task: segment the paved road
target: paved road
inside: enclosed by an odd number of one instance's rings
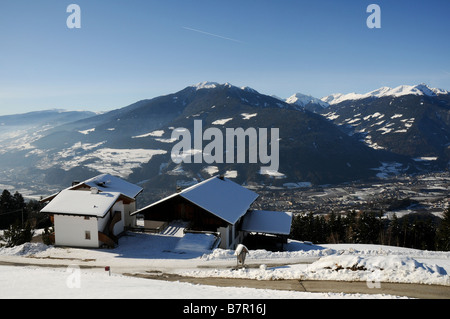
[[[246,279],[226,278],[204,278],[186,277],[172,274],[154,273],[149,274],[132,274],[135,276],[151,279],[186,282],[197,284],[220,286],[221,287],[246,287],[264,289],[268,289],[285,290],[322,293],[327,292],[356,294],[354,293],[371,294],[386,294],[413,298],[428,299],[450,299],[450,286],[427,285],[400,283],[380,283],[379,287],[370,288],[366,282],[313,281],[285,280],[276,280],[270,281]]]

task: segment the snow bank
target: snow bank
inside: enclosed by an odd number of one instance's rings
[[[414,258],[396,255],[388,256],[369,256],[345,255],[335,256],[330,256],[324,257],[308,266],[304,275],[311,279],[350,281],[352,280],[365,281],[391,282],[406,283],[434,284],[443,285],[450,285],[450,280],[446,270],[438,265],[419,262]]]
[[[25,243],[25,244],[8,248],[4,247],[0,247],[0,255],[7,256],[28,256],[36,254],[45,251],[50,248],[53,247],[40,243]]]
[[[248,268],[235,270],[231,269],[194,270],[185,273],[185,275],[197,277],[212,277],[235,278],[261,280],[275,280],[288,279],[311,280],[359,281],[409,283],[445,285],[450,285],[450,279],[445,269],[435,264],[426,264],[409,257],[391,256],[387,256],[364,257],[353,255],[341,256],[331,255],[323,257],[309,265],[305,264],[297,264],[269,267],[265,264],[261,264],[258,268]],[[250,256],[254,253],[251,251]]]
[[[237,270],[225,269],[194,270],[183,273],[190,276],[205,277],[243,278],[249,279],[264,280],[296,279],[307,280],[364,281],[429,284],[443,285],[450,286],[450,253],[426,251],[397,247],[392,247],[376,245],[327,245],[335,248],[306,244],[292,241],[286,246],[293,251],[275,252],[270,252],[263,250],[251,250],[246,262],[251,268]],[[202,259],[210,261],[215,260],[229,260],[235,262],[234,251],[230,250],[217,249],[209,254],[203,255]],[[276,262],[282,265],[271,267],[265,265]],[[253,268],[259,262],[260,268]],[[283,266],[282,261],[286,262]]]
[[[251,250],[248,256],[248,260],[258,261],[259,260],[271,260],[280,259],[293,262],[297,259],[303,259],[309,257],[319,257],[326,256],[330,254],[334,254],[336,251],[332,249],[313,249],[309,250],[289,251],[279,251],[273,252],[260,249],[258,250]],[[218,248],[208,254],[203,254],[202,259],[207,261],[216,260],[220,260],[235,259],[235,251],[233,250],[222,249]],[[309,246],[305,244],[304,246]]]

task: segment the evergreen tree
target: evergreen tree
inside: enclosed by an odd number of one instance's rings
[[[0,208],[2,211],[3,212],[7,212],[13,210],[14,205],[14,201],[12,196],[10,192],[9,191],[5,189],[0,196]]]
[[[292,221],[291,226],[290,238],[293,239],[297,240],[301,240],[303,233],[304,224],[303,215],[299,215],[301,214],[294,216]]]
[[[310,242],[315,242],[315,232],[314,225],[315,227],[314,220],[314,215],[313,213],[309,213],[309,214],[305,216],[305,221],[304,238],[303,240],[312,241]]]
[[[19,215],[16,209],[14,198],[8,190],[4,190],[0,196],[0,229],[5,229],[7,228],[19,218]]]
[[[0,229],[6,229],[15,222],[19,220],[23,228],[25,226],[25,222],[30,219],[34,219],[33,224],[34,225],[42,220],[46,217],[39,213],[42,206],[38,201],[32,200],[26,203],[23,197],[20,193],[16,191],[13,196],[8,190],[3,190],[0,196]]]
[[[318,215],[320,216],[315,216],[314,221],[314,228],[313,239],[312,241],[316,243],[327,243],[327,240],[329,232],[328,230],[327,223],[324,216],[322,215]]]
[[[51,227],[45,227],[42,236],[43,243],[47,245],[53,245],[54,243],[54,228],[53,226]]]
[[[407,218],[401,218],[401,233],[400,235],[401,245],[399,246],[404,247],[409,247],[409,227],[409,223]]]
[[[357,242],[360,243],[371,244],[375,244],[379,243],[380,223],[375,214],[375,213],[371,212],[367,213],[368,212],[363,212],[360,216],[357,222]]]
[[[16,191],[13,196],[12,199],[12,206],[14,210],[17,210],[24,209],[26,205],[23,197],[20,193]]]
[[[450,208],[444,215],[444,219],[437,230],[435,218],[431,213],[421,213],[409,214],[398,219],[395,213],[392,220],[382,218],[384,213],[380,212],[362,212],[358,214],[354,211],[350,212],[343,216],[332,213],[327,216],[310,213],[306,215],[298,215],[294,217],[292,225],[291,238],[304,241],[310,241],[316,243],[354,243],[377,244],[386,244],[421,249],[433,250],[437,249],[444,250],[450,250]]]
[[[24,228],[22,229],[18,219],[16,222],[10,225],[8,229],[4,231],[4,234],[2,239],[6,242],[5,247],[11,247],[21,245],[27,242],[30,242],[33,236],[34,232],[31,227],[30,223],[26,223]]]
[[[345,227],[344,222],[340,214],[336,216],[337,215],[333,212],[332,212],[329,217],[328,222],[328,232],[329,234],[327,242],[330,243],[339,243],[345,241]]]
[[[352,210],[354,211],[349,212],[343,222],[345,230],[345,242],[348,243],[354,243],[356,242],[357,228],[357,224],[356,219],[357,221],[357,215],[356,211]]]
[[[44,213],[40,213],[40,211],[43,207],[43,205],[38,201],[34,200],[30,200],[26,205],[25,209],[27,218],[33,224],[35,228],[40,229],[47,227],[50,227],[52,224],[48,215]]]
[[[394,214],[390,223],[389,230],[388,229],[389,236],[388,245],[393,245],[398,246],[400,245],[400,241],[401,227],[397,216],[394,212]]]
[[[450,208],[443,214],[443,219],[440,224],[437,230],[436,237],[436,248],[437,250],[448,251],[450,250]]]

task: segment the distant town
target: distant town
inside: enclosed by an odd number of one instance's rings
[[[333,185],[313,186],[309,188],[293,189],[280,189],[266,186],[263,190],[259,190],[260,198],[255,204],[256,208],[260,205],[275,210],[283,210],[295,213],[306,213],[327,214],[332,212],[339,213],[344,213],[354,210],[383,212],[387,217],[391,217],[395,212],[398,218],[408,213],[427,212],[440,217],[445,210],[450,206],[450,174],[448,171],[439,173],[429,173],[422,175],[411,176],[403,175],[381,181],[341,184],[343,185]]]
[[[276,186],[247,185],[252,189],[257,190],[259,197],[252,207],[254,209],[267,209],[277,211],[287,211],[297,214],[314,214],[345,213],[352,211],[381,212],[389,219],[395,214],[399,218],[410,213],[429,213],[442,218],[442,214],[450,207],[450,171],[422,174],[413,176],[407,175],[399,175],[388,179],[359,182],[346,183],[338,185],[312,185],[311,187],[297,188],[275,187]],[[169,194],[166,190],[153,188],[141,195],[139,206],[160,199]]]

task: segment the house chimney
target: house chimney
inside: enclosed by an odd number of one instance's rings
[[[224,178],[224,175],[220,174],[222,175],[219,175],[219,179],[224,180],[225,176]]]
[[[76,185],[80,184],[80,181],[72,181],[71,187],[72,185],[72,187]]]
[[[99,192],[98,188],[94,187],[92,187],[90,191],[91,191],[91,194],[98,194]]]

